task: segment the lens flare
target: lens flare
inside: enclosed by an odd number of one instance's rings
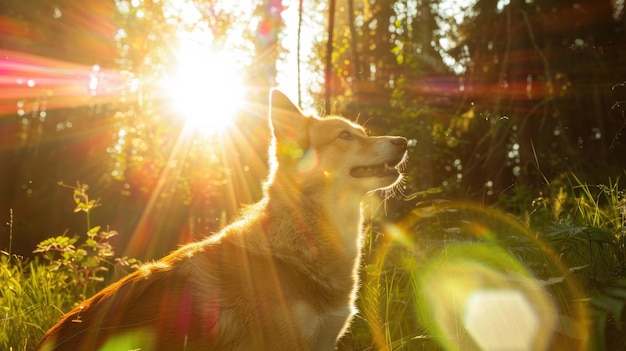
[[[472,338],[482,350],[533,350],[540,331],[553,327],[554,314],[546,314],[547,319],[543,320],[537,310],[529,301],[524,293],[515,289],[485,289],[470,293],[463,316],[463,324]]]
[[[552,249],[524,224],[516,218],[496,210],[466,203],[433,201],[431,205],[421,202],[405,218],[383,225],[384,240],[369,244],[375,254],[363,275],[361,310],[368,323],[377,347],[383,349],[400,335],[403,341],[417,349],[429,349],[436,345],[437,349],[486,351],[511,350],[521,351],[562,349],[575,350],[586,350],[590,340],[589,312],[583,301],[584,295],[576,281]],[[410,330],[407,324],[408,318],[416,319]],[[402,323],[401,330],[394,326]]]
[[[428,263],[420,277],[424,290],[424,300],[437,324],[442,343],[450,350],[476,349],[485,351],[508,350],[528,351],[533,350],[548,350],[548,346],[555,329],[556,311],[554,302],[525,268],[505,251],[491,245],[466,244],[447,247],[445,254]]]
[[[186,127],[190,130],[196,130],[208,135],[213,135],[221,133],[229,127],[242,104],[245,89],[239,71],[235,55],[226,51],[217,50],[198,41],[183,37],[177,55],[177,66],[173,75],[162,82],[175,111],[181,115],[185,120]]]

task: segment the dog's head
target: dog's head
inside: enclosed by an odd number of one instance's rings
[[[274,157],[273,172],[277,176],[291,178],[294,183],[298,184],[303,192],[332,187],[338,192],[349,191],[361,195],[374,190],[391,188],[403,178],[399,169],[406,157],[407,141],[404,137],[388,136],[370,137],[360,125],[340,117],[319,118],[306,116],[281,92],[274,90],[271,94],[270,121],[273,134],[271,157]]]

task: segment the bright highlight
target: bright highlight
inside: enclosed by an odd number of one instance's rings
[[[548,350],[555,328],[557,309],[551,297],[523,266],[506,251],[491,245],[477,244],[466,244],[447,247],[446,252],[426,266],[421,277],[424,290],[424,305],[429,307],[433,317],[437,322],[442,344],[449,350],[475,349],[485,351],[513,350],[518,351]]]
[[[535,306],[531,305],[523,291],[512,289],[487,289],[485,290],[478,290],[471,293],[466,303],[463,319],[463,325],[481,350],[509,350],[532,351],[536,347],[535,342],[539,334],[539,327],[548,328],[554,327],[551,319],[541,320]]]
[[[199,131],[208,135],[218,134],[224,131],[232,122],[240,106],[244,95],[244,87],[238,71],[237,62],[233,54],[223,51],[217,51],[196,41],[184,38],[181,43],[177,56],[177,67],[173,77],[165,82],[165,88],[173,103],[173,107],[185,120],[186,128]]]

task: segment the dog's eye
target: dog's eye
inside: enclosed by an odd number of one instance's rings
[[[345,140],[352,140],[353,138],[352,134],[350,132],[346,131],[342,131],[339,135],[339,138]]]

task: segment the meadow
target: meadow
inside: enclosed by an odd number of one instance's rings
[[[468,307],[462,307],[472,291],[513,291],[521,295],[530,314],[548,332],[527,334],[540,344],[517,345],[518,349],[533,349],[538,345],[551,350],[618,350],[626,341],[623,331],[626,300],[626,242],[626,192],[619,184],[619,179],[600,185],[584,185],[571,175],[571,183],[561,185],[550,197],[538,197],[515,213],[504,212],[495,205],[490,207],[438,199],[440,190],[433,189],[394,200],[410,202],[414,209],[399,218],[382,220],[380,207],[371,211],[361,273],[362,283],[358,303],[360,311],[348,333],[339,343],[338,350],[444,350],[491,349],[504,341],[481,341],[481,334],[472,334]],[[7,350],[32,350],[45,331],[64,313],[103,287],[109,282],[138,267],[140,262],[132,258],[117,256],[109,240],[118,233],[114,229],[92,223],[92,212],[107,205],[89,197],[87,184],[63,185],[76,204],[74,212],[85,219],[85,232],[79,235],[62,234],[46,239],[33,248],[34,257],[26,259],[15,253],[2,251],[0,257],[0,310],[0,344]],[[384,205],[376,198],[367,198],[374,207]],[[516,335],[524,332],[524,325],[514,325]],[[515,310],[519,319],[524,316],[524,311]],[[491,335],[499,333],[492,325]],[[507,305],[518,300],[508,298]],[[12,239],[20,235],[11,231]]]

